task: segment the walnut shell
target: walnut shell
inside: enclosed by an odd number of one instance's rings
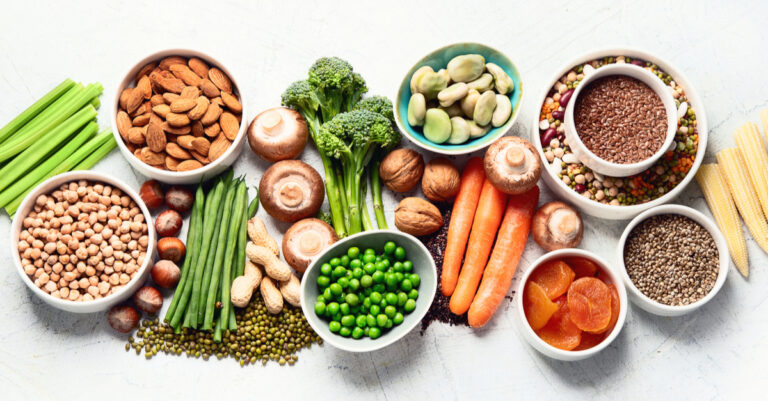
[[[457,168],[453,165],[451,161],[445,158],[436,158],[426,164],[425,171],[422,180],[422,191],[427,198],[433,201],[440,202],[448,200],[453,197],[458,193],[460,184],[460,174]]]
[[[420,198],[413,197],[403,198],[395,210],[395,225],[400,231],[417,236],[423,236],[433,233],[442,227],[444,223],[442,216],[439,210],[436,206],[429,202]]]
[[[410,149],[400,148],[391,152],[383,159],[379,170],[380,176],[385,185],[391,190],[397,192],[408,192],[416,186],[424,173],[424,161],[422,156],[417,152]]]

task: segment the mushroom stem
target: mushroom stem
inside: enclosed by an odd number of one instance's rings
[[[520,147],[516,147],[512,146],[507,149],[506,155],[506,159],[507,163],[511,166],[517,167],[522,166],[525,160],[525,155],[524,150]]]
[[[280,194],[281,200],[283,204],[289,207],[295,207],[301,204],[304,198],[303,190],[297,183],[293,182],[288,182],[283,185],[280,189]]]

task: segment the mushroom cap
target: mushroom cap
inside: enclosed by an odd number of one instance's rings
[[[336,242],[338,238],[334,229],[322,220],[315,218],[307,218],[298,221],[291,226],[286,232],[283,237],[282,244],[282,249],[286,262],[298,272],[303,273],[315,257],[319,255],[332,244]]]
[[[248,141],[252,151],[266,161],[274,162],[298,157],[306,145],[309,136],[307,122],[297,111],[284,107],[275,107],[263,111],[253,119],[248,129]]]
[[[303,218],[316,214],[319,209],[324,198],[324,187],[322,179],[316,170],[304,162],[297,160],[285,160],[275,163],[266,170],[259,183],[259,192],[262,205],[267,212],[275,219],[286,222],[294,222]]]
[[[484,157],[484,167],[487,178],[497,189],[507,194],[520,194],[527,191],[537,184],[542,172],[542,165],[541,160],[536,150],[530,142],[518,137],[509,136],[501,138],[490,146]]]
[[[532,234],[534,239],[540,247],[547,251],[551,251],[559,249],[576,247],[580,244],[583,234],[583,223],[579,212],[566,203],[558,201],[555,201],[544,204],[535,214],[532,221]]]

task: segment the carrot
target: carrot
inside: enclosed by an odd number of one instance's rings
[[[451,296],[456,286],[462,261],[478,203],[485,178],[483,159],[479,157],[473,157],[468,161],[461,178],[459,191],[455,199],[448,230],[441,277],[441,290],[443,295],[447,297]]]
[[[449,305],[451,312],[457,315],[465,314],[470,307],[493,246],[493,242],[502,219],[508,196],[497,189],[486,179],[483,184],[478,205],[473,221],[464,262],[460,272],[455,290],[451,296]]]
[[[522,194],[510,196],[506,210],[496,241],[492,254],[483,274],[482,281],[468,312],[468,321],[471,327],[481,327],[489,321],[502,302],[510,286],[518,264],[524,250],[539,197],[539,188],[537,186]]]

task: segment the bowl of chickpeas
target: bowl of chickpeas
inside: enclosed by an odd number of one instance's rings
[[[73,171],[54,176],[33,189],[22,202],[13,220],[11,245],[14,264],[22,280],[34,294],[53,307],[73,313],[89,313],[103,311],[131,296],[146,280],[155,251],[156,236],[149,211],[139,195],[125,183],[111,176],[90,171]]]

